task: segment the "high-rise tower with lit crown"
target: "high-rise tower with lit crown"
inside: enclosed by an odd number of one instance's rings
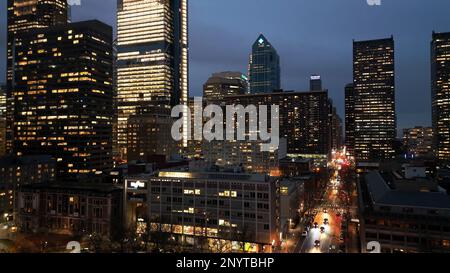
[[[118,147],[122,156],[126,158],[127,148],[127,123],[130,116],[136,113],[137,108],[141,106],[158,106],[164,108],[168,108],[175,105],[187,103],[188,97],[188,41],[187,0],[118,0],[117,33],[117,93],[118,115]]]

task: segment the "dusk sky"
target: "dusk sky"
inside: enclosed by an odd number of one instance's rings
[[[352,39],[360,40],[384,38],[394,35],[396,50],[396,85],[398,129],[419,125],[431,125],[430,70],[430,43],[432,31],[443,32],[450,32],[450,0],[382,0],[382,6],[368,6],[365,0],[190,0],[189,7],[190,57],[190,96],[201,95],[203,84],[212,72],[229,70],[247,72],[247,63],[252,44],[262,32],[277,50],[281,58],[282,87],[287,90],[307,90],[309,86],[308,78],[310,74],[320,74],[342,117],[344,113],[344,86],[352,81]],[[81,0],[81,6],[72,8],[73,20],[98,19],[115,26],[116,0]],[[0,81],[4,81],[5,76],[6,28],[6,1],[2,0],[0,11],[1,26],[0,49]]]

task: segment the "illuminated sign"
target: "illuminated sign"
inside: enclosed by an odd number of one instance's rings
[[[132,182],[130,183],[130,187],[136,189],[145,188],[145,183],[140,181],[134,181],[136,182]]]
[[[321,76],[316,75],[312,75],[314,76],[311,76],[311,80],[320,80],[321,78]]]

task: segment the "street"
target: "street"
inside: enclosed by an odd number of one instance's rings
[[[343,182],[339,171],[350,166],[342,153],[337,153],[333,154],[333,158],[329,165],[331,172],[330,178],[320,204],[313,209],[312,214],[313,216],[311,222],[306,223],[307,234],[305,234],[298,240],[296,245],[292,252],[297,253],[341,253],[346,251],[347,240],[346,231],[342,228],[347,226],[350,218],[353,213],[350,212],[350,208],[348,204],[349,196],[344,190]]]

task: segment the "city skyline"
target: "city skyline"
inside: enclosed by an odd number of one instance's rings
[[[431,40],[432,31],[445,32],[450,30],[450,18],[444,14],[450,7],[450,3],[439,0],[430,5],[421,0],[383,1],[382,6],[368,6],[365,1],[355,0],[347,1],[343,4],[333,0],[313,1],[267,1],[259,11],[261,16],[253,16],[252,20],[245,18],[255,1],[249,0],[239,4],[239,9],[236,10],[237,1],[194,1],[189,3],[190,9],[190,95],[201,95],[202,85],[213,72],[232,70],[246,72],[248,59],[252,44],[259,33],[264,33],[278,50],[281,59],[282,89],[308,90],[309,74],[318,74],[322,76],[324,88],[329,89],[330,95],[336,103],[340,116],[344,116],[344,86],[352,80],[352,39],[359,40],[376,39],[393,35],[397,43],[396,70],[398,130],[418,125],[431,126],[431,110],[429,45]],[[98,19],[115,26],[116,0],[83,0],[80,5],[72,8],[73,20]],[[6,38],[5,29],[1,29],[0,48],[0,56],[4,56]],[[0,9],[0,19],[6,23],[6,9]],[[323,12],[321,20],[312,20],[317,12]],[[5,74],[3,62],[0,66],[0,74]],[[298,35],[284,35],[295,30]],[[215,42],[225,39],[234,43]],[[98,12],[99,2],[104,12]],[[338,21],[333,14],[340,14]],[[379,18],[381,23],[372,23]],[[332,41],[335,46],[331,46],[327,41]],[[420,22],[414,18],[424,18]],[[235,19],[231,20],[230,13]],[[396,18],[403,18],[401,22]],[[215,54],[216,50],[222,54]]]
[[[7,0],[7,39],[3,57],[6,86],[0,85],[0,253],[298,253],[450,253],[450,28],[444,1],[430,8],[418,0],[336,0],[322,0],[320,6],[310,0],[248,1],[163,0],[18,0]]]

